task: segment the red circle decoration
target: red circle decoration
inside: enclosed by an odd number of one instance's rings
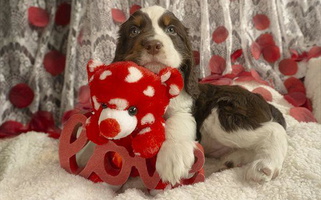
[[[130,15],[131,15],[136,12],[136,11],[141,9],[141,6],[140,6],[136,4],[135,4],[131,6],[130,11]]]
[[[284,81],[284,85],[286,88],[288,92],[289,93],[298,92],[302,92],[302,93],[306,94],[306,90],[304,85],[302,81],[294,77],[291,77],[289,78]]]
[[[267,62],[273,63],[279,59],[280,57],[280,52],[279,47],[274,45],[275,46],[269,46],[265,47],[262,51],[263,57]]]
[[[259,45],[261,48],[262,49],[269,46],[275,46],[275,43],[273,37],[270,33],[264,33],[266,34],[261,34],[256,40],[256,41]]]
[[[70,23],[71,13],[71,5],[68,3],[61,3],[58,7],[56,12],[55,19],[55,23],[58,25],[64,26]]]
[[[254,58],[254,59],[258,60],[260,57],[261,53],[261,49],[260,45],[256,42],[253,42],[250,48],[251,50],[252,55]]]
[[[223,26],[219,26],[219,28],[218,26],[214,32],[213,31],[212,37],[213,41],[218,44],[224,42],[227,38],[229,33],[227,29]]]
[[[268,17],[266,15],[262,14],[258,14],[253,17],[253,21],[254,25],[257,30],[263,30],[267,29],[270,25],[270,21]]]
[[[285,99],[294,106],[297,107],[304,105],[307,99],[304,93],[300,92],[291,92],[293,93],[289,93],[285,95],[284,94],[284,99]]]
[[[312,47],[308,53],[308,59],[313,58],[315,58],[321,56],[321,47],[319,46],[315,46],[313,47]]]
[[[11,88],[10,92],[9,93],[9,99],[11,103],[15,106],[19,108],[24,108],[30,105],[32,102],[34,98],[34,93],[32,89],[26,84],[22,83],[20,83]]]
[[[126,21],[126,17],[123,11],[119,9],[113,8],[111,10],[113,20],[117,23],[122,23]]]
[[[31,130],[41,132],[47,132],[50,130],[54,130],[55,128],[54,117],[53,119],[52,113],[51,113],[47,111],[37,111],[37,112],[33,114],[32,118],[29,123],[29,130]]]
[[[294,107],[292,108],[291,108],[289,113],[290,113],[291,116],[300,122],[317,122],[317,121],[311,112],[311,110],[310,112],[307,108],[301,107]]]
[[[226,62],[224,58],[220,56],[217,55],[213,55],[210,60],[209,63],[209,67],[212,73],[215,74],[222,74],[224,71],[226,67]]]
[[[294,60],[290,59],[283,59],[279,64],[279,69],[281,73],[285,75],[290,75],[288,76],[296,74],[298,70],[298,66],[296,62]]]
[[[59,52],[55,50],[48,52],[45,56],[43,62],[45,68],[47,72],[48,72],[52,75],[55,76],[60,74],[64,71],[65,67],[66,59],[65,55],[64,55]]]
[[[258,87],[256,88],[251,92],[256,93],[262,95],[265,100],[268,101],[272,101],[272,95],[270,91],[262,87]]]
[[[46,10],[43,9],[38,7],[29,7],[28,12],[28,21],[34,26],[43,28],[44,27],[49,23],[49,15]]]

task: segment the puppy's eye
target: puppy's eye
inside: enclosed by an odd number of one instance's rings
[[[132,116],[136,115],[138,110],[137,109],[135,106],[131,106],[128,110],[129,115]]]
[[[130,28],[130,37],[134,37],[138,35],[138,33],[139,35],[141,31],[138,27],[134,26]]]
[[[172,35],[176,35],[177,34],[175,28],[175,26],[173,25],[171,25],[167,27],[166,26],[165,31],[166,33]]]
[[[101,107],[104,109],[106,109],[108,107],[106,103],[101,103]]]

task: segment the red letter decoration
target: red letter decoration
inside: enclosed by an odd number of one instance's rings
[[[60,137],[59,152],[60,165],[68,172],[73,174],[82,176],[95,182],[102,181],[112,185],[123,185],[131,175],[132,172],[135,168],[147,189],[164,189],[167,185],[167,183],[163,183],[155,169],[155,158],[151,159],[146,159],[129,153],[125,147],[116,144],[111,140],[107,143],[103,145],[96,145],[93,153],[84,167],[79,167],[76,160],[76,154],[82,150],[88,142],[84,126],[86,122],[87,118],[85,115],[79,114],[75,114],[66,122],[63,129]],[[203,167],[204,163],[204,154],[202,146],[197,143],[197,146],[194,152],[195,158],[195,162],[190,172],[193,176],[190,178],[181,180],[180,184],[175,185],[174,187],[201,182],[205,179]],[[121,158],[121,165],[116,167],[110,158],[111,153],[117,153]],[[77,132],[80,132],[79,136],[77,138]]]

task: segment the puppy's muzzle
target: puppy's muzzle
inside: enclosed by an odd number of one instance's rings
[[[155,55],[159,53],[163,46],[163,44],[158,40],[149,40],[151,41],[147,41],[144,45],[145,50],[146,49],[148,54]]]

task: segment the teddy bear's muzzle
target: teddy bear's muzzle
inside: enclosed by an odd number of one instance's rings
[[[110,118],[108,118],[100,122],[100,134],[105,137],[108,138],[113,138],[118,135],[121,131],[120,125],[119,124],[116,119]]]

